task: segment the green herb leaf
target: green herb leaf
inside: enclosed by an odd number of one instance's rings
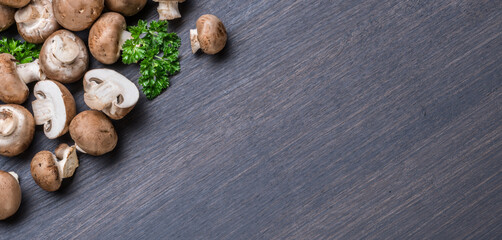
[[[8,39],[4,37],[0,41],[0,53],[9,53],[15,57],[19,64],[22,64],[31,62],[39,57],[41,46],[26,42],[22,42],[18,40],[12,39]]]
[[[162,93],[162,91],[170,86],[170,81],[169,77],[180,71],[179,52],[178,50],[181,44],[181,40],[176,33],[168,33],[168,21],[153,21],[149,24],[141,19],[136,26],[131,26],[127,29],[131,32],[132,39],[127,40],[123,46],[122,56],[122,60],[124,64],[140,63],[140,70],[141,76],[137,82],[142,86],[142,90],[148,99],[153,99]]]

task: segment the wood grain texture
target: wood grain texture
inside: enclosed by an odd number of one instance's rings
[[[136,108],[123,120],[114,122],[119,135],[119,144],[115,151],[102,157],[80,156],[81,166],[60,192],[48,193],[38,188],[30,176],[29,164],[35,153],[42,150],[52,150],[61,142],[71,143],[68,136],[52,141],[45,138],[41,128],[37,128],[35,141],[26,153],[14,158],[0,158],[0,169],[19,172],[23,192],[21,211],[7,221],[0,222],[0,238],[85,239],[500,239],[502,233],[502,1],[476,0],[429,1],[425,0],[281,1],[188,1],[180,5],[183,18],[172,22],[170,28],[182,37],[181,59],[182,71],[172,79],[172,87],[152,102],[142,96]],[[210,56],[190,53],[189,32],[199,16],[207,13],[215,14],[225,23],[229,36],[228,46],[221,54]],[[150,1],[140,15],[127,19],[130,25],[141,19],[156,19],[155,3]],[[86,110],[81,82],[68,86],[76,98],[78,111]],[[137,82],[139,67],[116,64],[111,67]],[[0,36],[15,36],[15,26]],[[93,60],[91,68],[104,67]]]

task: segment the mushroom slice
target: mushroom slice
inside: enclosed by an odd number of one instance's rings
[[[186,0],[152,0],[155,2],[159,2],[158,10],[159,16],[159,20],[173,20],[179,18],[181,18],[181,15],[179,11],[178,4],[183,2]]]
[[[103,155],[113,150],[117,146],[118,137],[114,127],[110,120],[101,112],[93,110],[89,110],[80,113],[73,119],[70,125],[70,134],[75,143],[77,150],[95,156]]]
[[[33,117],[29,111],[20,105],[8,104],[4,105],[0,105],[0,155],[11,157],[18,155],[26,150],[32,142],[35,128],[35,123]]]
[[[32,102],[32,106],[36,125],[44,125],[44,134],[50,139],[58,138],[68,132],[70,122],[76,114],[76,105],[73,97],[66,87],[57,82],[49,80],[39,81],[34,88],[34,93],[36,100]]]
[[[0,170],[0,220],[4,220],[16,213],[20,206],[22,197],[21,190],[19,183],[18,176],[15,172],[6,172]]]
[[[66,144],[61,144],[56,150],[56,155],[48,151],[42,151],[36,154],[32,160],[31,165],[31,173],[34,180],[41,188],[49,192],[56,191],[59,189],[64,178],[68,178],[72,176],[79,165],[79,161],[77,156],[75,146],[71,147]]]
[[[135,84],[124,76],[114,70],[106,69],[95,69],[86,73],[84,77],[84,102],[92,109],[102,111],[111,118],[117,120],[122,118],[132,110],[136,104],[139,98],[139,91]]]
[[[54,15],[52,5],[52,0],[33,0],[30,4],[18,10],[15,15],[16,24],[17,24],[18,31],[23,38],[28,42],[37,44],[42,43],[54,32],[60,28],[60,26],[57,21]]]
[[[55,80],[64,83],[72,83],[81,79],[88,67],[89,59],[87,49],[83,41],[77,36],[71,32],[66,30],[60,30],[55,32],[47,39],[42,47],[40,54],[40,67],[48,79]]]
[[[125,16],[132,16],[136,14],[143,9],[147,2],[147,0],[105,0],[105,4],[108,8],[109,10],[123,14]]]
[[[16,12],[14,8],[9,7],[2,5],[0,5],[0,32],[5,30],[9,28],[15,21],[14,18],[15,12]]]
[[[221,51],[225,47],[227,40],[227,32],[223,24],[219,18],[211,14],[207,14],[202,16],[197,20],[196,25],[196,29],[190,29],[190,36],[192,52],[195,53],[200,49],[207,54],[215,54]]]

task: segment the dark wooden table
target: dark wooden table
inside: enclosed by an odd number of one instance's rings
[[[71,143],[69,135],[57,140],[47,140],[38,126],[33,144],[26,153],[14,158],[0,157],[0,169],[19,172],[24,199],[19,212],[13,217],[0,223],[0,239],[125,239],[469,239],[501,239],[502,228],[502,0],[413,1],[409,0],[297,1],[189,1],[180,5],[183,19],[171,22],[170,28],[179,33],[183,41],[181,52],[182,72],[172,79],[172,87],[153,101],[147,101],[143,95],[133,112],[121,121],[114,121],[120,140],[114,152],[99,158],[80,154],[81,165],[73,178],[67,181],[59,192],[49,193],[40,189],[31,178],[29,164],[35,153],[42,150],[53,150],[60,142]],[[189,32],[199,16],[206,13],[215,14],[223,20],[229,33],[229,44],[221,54],[214,56],[190,53]],[[140,15],[127,19],[130,25],[141,19],[156,20],[155,3],[150,2]],[[137,82],[139,66],[116,64],[111,67]],[[83,102],[83,90],[80,82],[67,86],[75,96],[79,112],[88,108]],[[0,36],[17,36],[15,26]],[[90,68],[104,67],[93,60]],[[25,105],[31,110],[33,95]]]

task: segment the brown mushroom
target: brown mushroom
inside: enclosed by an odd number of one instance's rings
[[[59,24],[65,28],[72,31],[81,31],[90,28],[93,23],[101,14],[103,10],[104,6],[104,0],[53,0],[53,7],[55,16]]]
[[[190,29],[190,38],[191,42],[192,52],[195,53],[200,49],[207,54],[215,54],[221,51],[225,47],[227,40],[227,33],[225,28],[223,24],[219,18],[213,15],[207,14],[202,16],[197,20],[196,25],[196,29]]]
[[[0,6],[0,32],[5,30],[9,28],[15,21],[14,17],[16,10],[13,8],[1,5]]]
[[[178,4],[183,2],[186,0],[152,0],[157,3],[158,1],[159,5],[157,10],[159,14],[159,20],[173,20],[179,18],[181,18],[181,15],[179,11]]]
[[[70,134],[75,143],[77,150],[95,156],[103,155],[113,150],[117,144],[118,138],[114,127],[110,120],[101,112],[93,110],[89,110],[80,113],[73,119],[70,125]]]
[[[0,170],[0,220],[4,220],[15,214],[19,208],[21,203],[22,195],[17,173],[11,172],[6,172]]]
[[[120,56],[120,52],[125,41],[131,38],[131,34],[126,29],[126,21],[124,17],[118,13],[110,12],[102,15],[94,24],[90,30],[88,40],[90,53],[100,62],[104,64],[111,64],[116,63]]]
[[[56,150],[56,155],[48,151],[42,151],[36,154],[32,160],[31,165],[31,173],[35,182],[43,189],[50,192],[57,191],[60,187],[64,178],[68,178],[72,176],[79,165],[79,163],[75,147],[71,147],[66,144],[61,144]]]
[[[36,100],[32,102],[32,107],[36,125],[44,125],[44,134],[50,139],[54,139],[60,137],[68,132],[70,122],[76,114],[76,105],[73,97],[65,86],[57,82],[49,80],[44,80],[37,83],[34,88],[34,93]]]
[[[42,43],[53,33],[60,28],[60,27],[54,15],[52,5],[52,0],[33,0],[30,4],[18,10],[15,15],[15,18],[19,34],[28,42],[37,44]]]
[[[19,105],[9,104],[4,105],[0,105],[0,155],[11,157],[18,155],[26,150],[32,142],[35,129],[35,122],[33,117],[27,109]]]
[[[136,14],[142,10],[146,4],[148,0],[105,0],[105,4],[109,10],[120,13],[126,16],[132,16]]]
[[[40,67],[48,79],[55,80],[64,83],[72,83],[81,79],[88,67],[89,59],[88,53],[84,42],[77,36],[71,32],[66,30],[60,30],[55,32],[47,39],[42,47],[40,54]]]
[[[31,0],[0,0],[0,5],[2,5],[14,8],[21,8],[27,5]]]

